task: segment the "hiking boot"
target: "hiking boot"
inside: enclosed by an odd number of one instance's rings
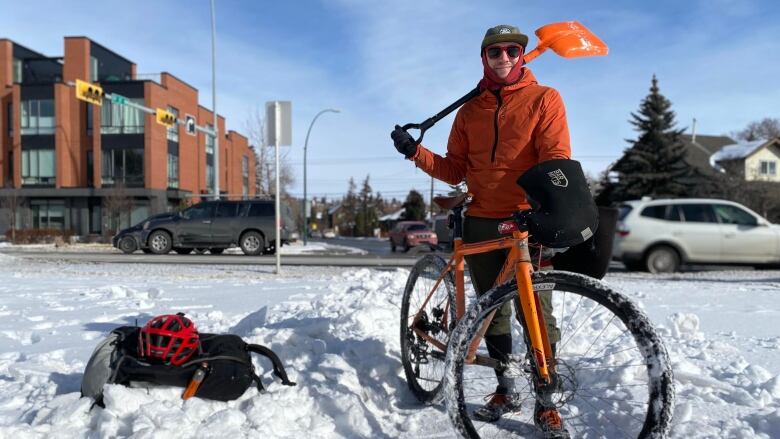
[[[555,407],[547,407],[537,402],[534,415],[534,422],[536,426],[541,432],[544,438],[551,439],[569,439],[570,437],[569,433],[566,429],[563,421],[559,413]]]
[[[473,419],[485,422],[494,422],[501,418],[504,413],[520,411],[520,405],[517,401],[516,394],[492,393],[485,398],[490,398],[488,402],[473,413]]]

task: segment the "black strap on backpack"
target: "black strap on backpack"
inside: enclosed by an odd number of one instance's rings
[[[282,384],[288,386],[296,386],[295,382],[290,381],[280,359],[275,353],[265,346],[254,344],[247,344],[246,349],[247,351],[259,354],[265,356],[272,362],[274,373],[276,376],[282,380]],[[259,390],[263,392],[263,388],[258,376],[257,381]]]

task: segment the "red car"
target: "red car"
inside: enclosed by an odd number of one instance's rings
[[[391,249],[394,253],[397,247],[403,247],[406,252],[412,247],[424,244],[435,246],[438,244],[438,239],[436,234],[429,229],[425,222],[419,221],[403,221],[398,223],[389,233]]]

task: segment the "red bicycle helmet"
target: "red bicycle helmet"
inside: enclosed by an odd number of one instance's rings
[[[195,324],[181,313],[174,315],[170,314],[157,316],[153,318],[140,330],[138,348],[140,357],[163,362],[163,363],[178,366],[186,362],[199,348],[199,336]]]

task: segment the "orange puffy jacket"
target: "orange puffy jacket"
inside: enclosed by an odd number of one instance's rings
[[[519,176],[537,163],[552,159],[569,159],[571,154],[569,135],[564,105],[558,92],[550,87],[540,86],[529,69],[524,66],[520,81],[500,89],[500,97],[487,90],[466,103],[458,111],[450,133],[446,156],[442,157],[420,145],[412,158],[417,166],[433,177],[453,185],[460,183],[465,178],[468,190],[475,195],[465,214],[470,216],[492,218],[502,218],[510,216],[515,211],[529,208],[524,191],[516,182]]]

